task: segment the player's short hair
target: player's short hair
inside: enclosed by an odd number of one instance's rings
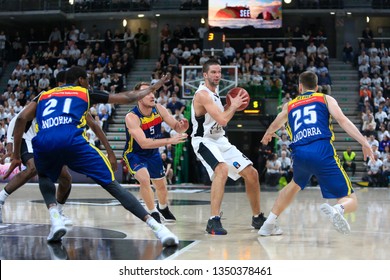
[[[143,86],[148,86],[149,88],[150,84],[151,83],[144,82],[140,82],[138,83],[134,86],[134,90],[141,90],[139,89]]]
[[[317,76],[314,72],[310,71],[306,71],[302,73],[301,73],[299,77],[299,83],[302,84],[303,87],[308,90],[315,90],[318,83],[318,78]]]
[[[66,83],[66,72],[64,69],[63,71],[59,71],[56,76],[56,81],[57,85],[59,83]]]
[[[218,60],[214,59],[210,59],[204,63],[202,69],[203,73],[207,73],[208,72],[211,65],[220,65],[220,62]]]
[[[87,77],[87,73],[85,69],[81,67],[77,66],[73,66],[68,70],[66,72],[66,83],[68,84],[72,84],[76,83],[79,78],[83,78],[86,79]]]

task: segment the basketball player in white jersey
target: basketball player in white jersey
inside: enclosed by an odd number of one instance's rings
[[[212,182],[211,189],[211,216],[208,221],[206,230],[209,234],[216,235],[226,235],[227,231],[222,227],[220,214],[225,185],[228,177],[237,181],[240,177],[244,178],[246,191],[250,204],[253,215],[252,220],[252,226],[258,230],[266,219],[260,211],[260,189],[258,173],[249,159],[226,139],[224,128],[232,118],[236,110],[243,104],[248,101],[241,92],[234,98],[230,98],[231,104],[229,107],[222,105],[218,92],[218,87],[221,77],[221,66],[217,60],[210,59],[203,66],[203,70],[204,84],[200,85],[193,98],[191,109],[191,117],[193,125],[192,140],[192,146],[197,156],[205,167],[209,175]]]

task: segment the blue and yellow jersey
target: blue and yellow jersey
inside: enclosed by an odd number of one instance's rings
[[[138,116],[140,120],[140,124],[141,128],[145,134],[146,138],[157,139],[161,138],[161,124],[163,120],[156,108],[153,108],[151,114],[148,116],[144,116],[139,109],[137,105],[129,112]],[[158,153],[158,148],[148,149],[142,149],[140,146],[130,134],[126,127],[126,144],[124,148],[124,155],[131,153],[135,153],[138,155],[149,156]]]
[[[86,124],[86,113],[88,112],[90,101],[88,89],[78,86],[73,86],[65,85],[42,93],[37,100],[37,105],[36,116],[38,131],[43,131],[55,128],[61,129],[61,127],[69,125],[73,126],[82,133]]]
[[[309,91],[300,95],[288,103],[288,120],[286,128],[291,140],[291,148],[300,145],[305,145],[320,139],[328,139],[333,142],[334,136],[331,116],[328,109],[328,105],[324,94]]]

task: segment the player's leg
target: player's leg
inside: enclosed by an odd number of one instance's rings
[[[64,157],[55,157],[52,152],[37,152],[37,148],[34,151],[34,159],[36,168],[38,173],[39,181],[39,188],[40,190],[46,205],[49,211],[51,226],[49,234],[47,238],[48,242],[56,242],[61,241],[62,237],[67,233],[67,229],[57,207],[56,190],[55,183],[59,177],[59,176],[64,165],[63,161]]]
[[[323,198],[328,199],[335,199],[338,201],[333,206],[327,203],[321,204],[320,209],[322,212],[329,220],[337,231],[344,234],[350,233],[350,227],[348,221],[344,218],[345,206],[348,212],[356,211],[357,205],[357,199],[353,189],[352,184],[338,157],[333,145],[329,145],[329,143],[321,143],[320,150],[318,150],[318,160],[311,165],[320,165],[321,167],[316,167],[319,171],[314,174],[316,177],[320,186]]]
[[[67,167],[63,165],[60,175],[58,179],[58,185],[56,197],[57,197],[57,206],[60,214],[63,220],[65,225],[69,226],[73,224],[72,220],[64,214],[64,206],[70,194],[71,190],[71,186],[72,178],[70,173]]]
[[[134,176],[140,184],[140,194],[145,203],[146,206],[149,211],[151,211],[155,209],[154,198],[154,193],[151,187],[150,180],[150,176],[148,171],[146,167],[145,167],[138,170],[137,171]]]
[[[156,191],[156,195],[158,200],[157,209],[161,214],[164,218],[165,221],[175,221],[176,219],[174,215],[171,212],[168,205],[168,193],[166,181],[166,180],[165,176],[164,178],[156,179],[152,179],[152,182],[155,187]]]
[[[54,182],[48,177],[44,175],[39,174],[39,186],[40,190],[50,214],[51,226],[50,232],[47,238],[48,242],[56,242],[61,241],[62,237],[66,234],[67,230],[57,207],[56,196],[56,190]]]
[[[228,175],[228,166],[225,161],[220,150],[221,143],[205,139],[192,138],[192,143],[195,153],[207,171],[211,180],[210,202],[211,216],[208,220],[206,228],[207,232],[213,235],[226,235],[227,231],[222,227],[220,214],[221,210],[221,205],[224,194],[225,186]]]
[[[278,227],[278,223],[277,219],[281,214],[292,202],[299,191],[305,187],[312,175],[311,167],[313,166],[312,161],[306,158],[311,156],[301,152],[295,152],[293,156],[294,156],[293,168],[294,172],[293,174],[293,178],[280,192],[279,190],[278,196],[266,220],[263,225],[257,233],[262,236],[279,235],[284,232]]]
[[[116,180],[109,161],[107,157],[99,150],[86,142],[85,145],[79,145],[75,147],[70,158],[68,158],[67,163],[69,168],[87,176],[91,178],[100,185],[121,203],[123,207],[132,213],[147,224],[153,231],[157,238],[162,242],[163,246],[176,246],[179,242],[178,238],[167,228],[163,225],[159,223],[152,217],[148,213],[135,196],[121,186]],[[89,164],[93,161],[94,165]]]
[[[276,235],[280,235],[284,232],[278,227],[277,219],[282,212],[291,204],[294,199],[296,195],[301,189],[295,182],[293,178],[280,192],[279,190],[278,196],[274,203],[273,207],[266,220],[258,232],[259,235],[264,236]]]
[[[0,191],[0,223],[4,223],[2,218],[3,214],[3,206],[5,202],[9,195],[10,195],[15,191],[26,183],[37,174],[34,162],[33,155],[34,154],[28,154],[31,156],[27,157],[22,157],[22,162],[26,167],[27,168],[22,171],[16,174],[6,185],[2,191]]]
[[[246,192],[248,200],[249,200],[252,212],[252,227],[256,229],[260,229],[266,219],[260,209],[260,187],[259,176],[257,170],[250,164],[243,169],[239,174],[243,177],[245,184]]]

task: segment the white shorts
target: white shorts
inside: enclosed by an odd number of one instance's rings
[[[253,165],[253,162],[248,158],[233,145],[230,143],[226,137],[222,137],[216,140],[208,138],[197,137],[193,137],[191,142],[195,153],[202,163],[206,169],[208,173],[211,180],[213,180],[214,176],[214,170],[218,163],[223,162],[227,164],[229,168],[228,175],[232,180],[238,180],[241,176],[238,174],[249,165]]]

